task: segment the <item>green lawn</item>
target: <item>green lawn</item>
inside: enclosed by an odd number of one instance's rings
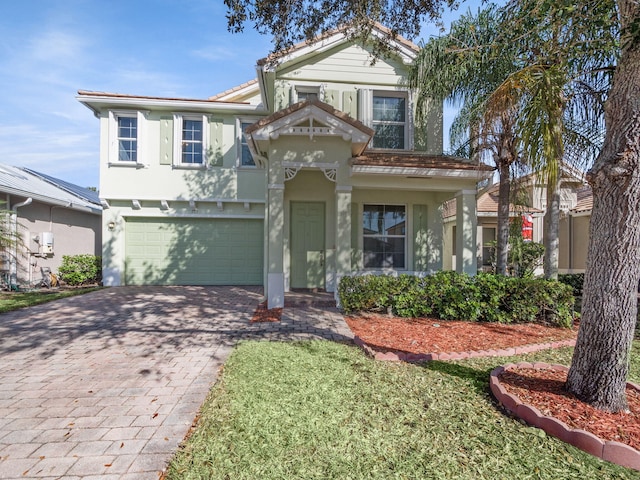
[[[515,357],[478,359],[454,362],[432,362],[421,366],[372,361],[354,347],[328,342],[317,341],[294,343],[247,342],[240,345],[232,354],[203,408],[199,424],[184,448],[179,451],[168,469],[168,479],[506,479],[640,479],[640,473],[602,461],[505,415],[497,409],[488,389],[488,374],[496,365],[523,360],[537,360],[569,364],[572,352],[570,348]],[[640,380],[640,347],[636,341],[632,377]]]
[[[62,298],[83,294],[99,289],[101,287],[95,287],[91,288],[80,288],[68,290],[41,290],[29,292],[4,292],[0,293],[0,313],[2,313],[48,302]]]

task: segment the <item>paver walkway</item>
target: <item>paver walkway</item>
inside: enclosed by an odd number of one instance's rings
[[[188,430],[227,356],[236,342],[242,339],[293,340],[315,338],[349,341],[352,336],[342,317],[334,307],[306,305],[304,301],[289,303],[279,323],[248,323],[262,295],[259,287],[121,287],[112,288],[0,315],[0,479],[44,478],[51,479],[157,479]]]

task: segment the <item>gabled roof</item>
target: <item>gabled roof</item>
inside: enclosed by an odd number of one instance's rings
[[[361,122],[325,103],[318,100],[308,100],[303,102],[299,102],[260,120],[246,128],[245,132],[250,140],[249,146],[253,153],[264,150],[258,147],[265,143],[278,138],[282,135],[339,136],[345,140],[351,142],[352,154],[357,156],[364,150],[375,132]]]
[[[100,214],[102,210],[99,199],[96,193],[76,185],[28,169],[0,164],[0,192],[23,197],[30,197],[37,201],[45,203],[96,214]]]
[[[345,42],[349,41],[348,31],[350,27],[346,26],[341,28],[324,33],[309,41],[304,41],[294,45],[285,51],[277,52],[258,60],[257,65],[265,70],[271,69],[274,64],[282,64],[299,58],[311,52],[318,52],[327,50]],[[391,30],[377,22],[372,27],[371,34],[381,39],[387,40],[391,49],[397,53],[402,59],[404,63],[409,63],[414,60],[420,49],[418,45],[399,35],[394,35]]]

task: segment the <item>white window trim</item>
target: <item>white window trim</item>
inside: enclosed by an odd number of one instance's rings
[[[324,101],[324,85],[305,85],[297,84],[293,85],[292,92],[292,104],[298,103],[299,99],[299,93],[315,93],[319,101]]]
[[[362,266],[365,271],[407,271],[409,263],[409,253],[408,246],[410,221],[409,223],[409,205],[407,204],[376,202],[364,202],[360,209],[360,217],[361,219],[359,229],[360,237],[362,240]],[[404,237],[404,263],[403,267],[364,267],[364,241],[365,237],[379,237],[382,235],[364,235],[364,218],[365,206],[378,205],[393,207],[403,207],[405,212],[405,233],[403,236],[397,235],[389,236],[392,238],[399,238]]]
[[[209,118],[206,114],[183,113],[173,113],[174,125],[173,167],[183,169],[206,169],[208,166],[208,153],[210,146],[210,135]],[[201,164],[187,163],[182,163],[182,140],[183,120],[191,120],[202,121],[202,137],[203,161]]]
[[[235,138],[236,150],[236,168],[242,170],[253,170],[257,168],[254,158],[254,165],[242,165],[242,137],[243,133],[241,127],[243,123],[254,123],[260,120],[261,117],[236,117],[236,134]]]
[[[413,149],[413,140],[410,126],[412,119],[411,110],[412,112],[411,96],[409,91],[405,90],[369,90],[368,107],[368,119],[369,123],[367,125],[374,129],[375,127],[373,116],[373,96],[404,98],[405,100],[404,138],[404,149],[388,149],[373,147],[373,140],[369,149],[381,151],[405,151]]]
[[[141,168],[146,162],[147,119],[148,111],[132,110],[110,110],[108,121],[108,137],[109,141],[108,150],[108,158],[107,163],[111,166]],[[118,125],[118,118],[137,118],[137,161],[125,161],[119,160]]]

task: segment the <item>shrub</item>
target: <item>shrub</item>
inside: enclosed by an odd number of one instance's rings
[[[572,287],[574,296],[581,297],[582,295],[584,280],[584,273],[579,273],[577,274],[562,274],[558,275],[558,281],[564,284],[568,285]]]
[[[519,322],[539,322],[568,327],[572,325],[574,300],[571,287],[556,281],[526,278],[508,277],[485,273],[473,277],[455,272],[439,272],[433,275],[422,278],[406,275],[397,277],[368,275],[342,278],[338,287],[341,304],[346,313],[363,312],[391,312],[404,317],[415,317],[430,316],[445,320],[485,321],[506,323]]]
[[[98,283],[101,281],[102,270],[101,263],[101,257],[87,254],[70,256],[68,255],[63,255],[63,262],[59,269],[59,274],[62,280],[68,284],[74,286]]]

